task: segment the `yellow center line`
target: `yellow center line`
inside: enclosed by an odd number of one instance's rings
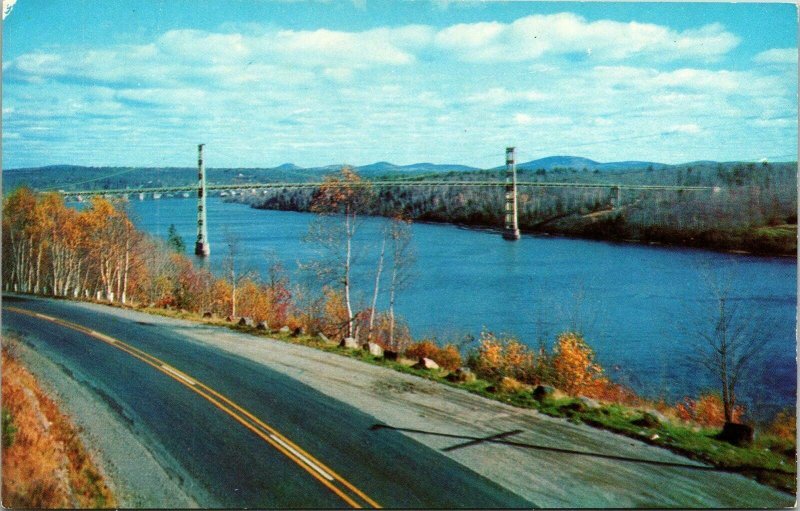
[[[113,346],[146,363],[190,389],[230,416],[302,468],[347,503],[354,508],[362,508],[361,504],[353,498],[353,494],[366,504],[375,508],[382,508],[379,504],[319,460],[276,430],[242,407],[220,393],[196,379],[161,360],[120,340],[69,321],[11,306],[5,306],[7,310],[49,321],[80,332]],[[336,485],[337,482],[352,493],[349,495]]]

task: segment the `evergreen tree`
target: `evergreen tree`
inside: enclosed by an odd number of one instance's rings
[[[178,233],[176,228],[174,224],[171,224],[168,229],[167,244],[170,249],[175,252],[181,254],[185,253],[186,247],[184,241]]]

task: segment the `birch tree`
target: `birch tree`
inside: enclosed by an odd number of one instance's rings
[[[342,288],[347,315],[346,333],[348,337],[356,337],[355,313],[352,304],[352,283],[354,252],[354,238],[358,228],[360,215],[368,210],[373,198],[371,187],[351,167],[344,167],[339,174],[326,177],[323,183],[315,193],[312,202],[312,211],[319,214],[320,221],[311,223],[308,239],[320,243],[326,253],[326,259],[314,265],[317,275],[323,280],[332,280]]]

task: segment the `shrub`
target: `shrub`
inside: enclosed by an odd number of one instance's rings
[[[537,356],[525,345],[513,338],[499,338],[489,332],[482,332],[479,347],[471,356],[469,362],[474,371],[481,376],[493,380],[498,380],[506,376],[530,384],[538,384],[545,380],[544,376],[547,372],[547,356]]]
[[[558,338],[552,361],[556,386],[571,395],[583,394],[588,395],[592,394],[603,388],[608,382],[603,376],[603,369],[594,362],[594,353],[582,337],[578,334],[569,332],[561,334]]]
[[[462,358],[456,346],[449,344],[443,347],[439,347],[433,340],[425,340],[418,343],[414,343],[405,351],[405,355],[410,358],[428,358],[434,361],[441,367],[448,370],[453,371],[462,366]]]
[[[500,381],[496,388],[499,392],[506,393],[514,393],[526,390],[526,386],[522,383],[515,379],[510,377],[503,377]]]
[[[796,416],[793,410],[789,409],[777,413],[768,427],[766,432],[782,439],[790,441],[793,443],[796,441]]]
[[[343,295],[330,287],[325,287],[323,291],[324,297],[324,302],[322,307],[323,313],[323,318],[321,331],[329,338],[336,341],[340,340],[345,336],[349,319],[345,301]]]
[[[682,403],[678,403],[675,407],[676,416],[686,422],[692,422],[705,427],[722,427],[725,422],[724,406],[720,396],[713,393],[702,394],[697,400],[685,397]],[[744,408],[741,406],[736,406],[733,411],[733,422],[739,422],[744,414]]]

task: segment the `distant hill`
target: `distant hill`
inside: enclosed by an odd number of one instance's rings
[[[455,171],[467,171],[478,170],[477,168],[463,165],[452,164],[417,163],[406,165],[397,165],[384,161],[356,167],[354,168],[360,173],[371,173],[375,172],[386,173],[400,172],[409,173],[429,173]]]
[[[581,170],[585,168],[589,170],[624,170],[636,168],[645,168],[649,167],[658,168],[664,168],[670,166],[662,163],[642,161],[632,161],[610,162],[602,163],[586,158],[574,156],[551,156],[517,164],[517,168],[523,170],[532,170],[543,169],[547,171],[557,168],[572,168]]]

